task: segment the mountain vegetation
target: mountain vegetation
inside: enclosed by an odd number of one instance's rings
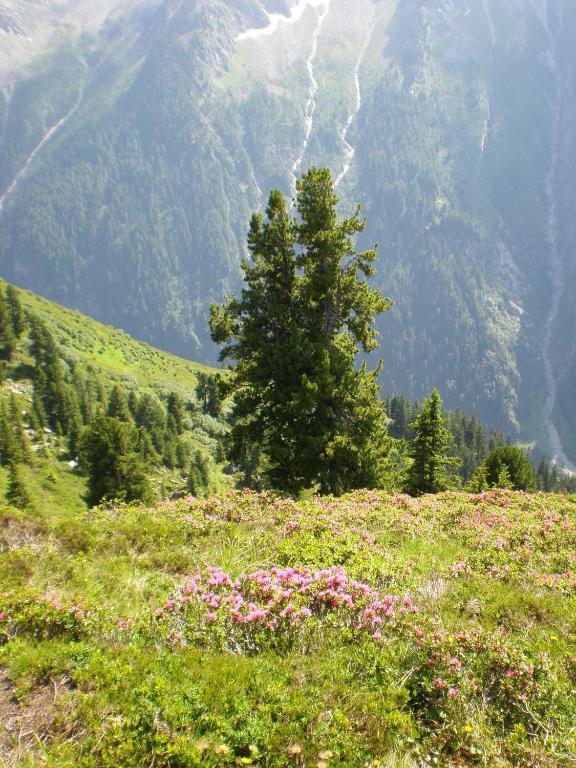
[[[227,0],[190,2],[143,1],[122,6],[111,2],[97,14],[85,3],[83,32],[75,20],[60,28],[31,68],[9,68],[0,61],[0,216],[2,227],[0,266],[4,277],[96,316],[158,346],[213,363],[217,356],[207,332],[208,306],[238,292],[250,212],[262,204],[262,190],[277,188],[290,195],[296,171],[312,165],[331,167],[346,210],[352,200],[364,202],[368,225],[359,248],[380,242],[377,288],[395,302],[379,329],[388,332],[381,383],[386,390],[420,401],[437,385],[449,409],[478,414],[482,423],[560,459],[566,467],[575,461],[573,312],[565,287],[573,282],[573,166],[571,75],[574,65],[575,6],[567,0],[499,2],[360,0],[330,0],[326,13],[309,3],[295,22],[278,22],[274,33],[262,34],[269,12],[291,14],[294,3]],[[15,15],[0,11],[15,50],[36,39],[26,2],[15,0]]]
[[[354,365],[359,348],[368,353],[377,347],[374,318],[391,304],[363,279],[372,275],[376,251],[355,252],[354,237],[365,228],[357,216],[339,221],[331,173],[326,169],[311,169],[297,182],[296,219],[291,217],[281,191],[271,192],[265,220],[257,213],[252,219],[249,237],[251,261],[243,264],[246,286],[240,299],[231,299],[224,307],[212,306],[211,330],[214,342],[225,344],[220,359],[234,361],[226,389],[235,396],[229,456],[236,463],[257,448],[265,455],[265,476],[272,487],[294,493],[316,486],[324,493],[339,493],[358,487],[383,487],[386,482],[385,467],[392,443],[386,434],[386,417],[375,374]]]
[[[573,498],[502,491],[410,497],[361,490],[338,499],[319,497],[300,502],[245,490],[210,499],[167,502],[151,507],[115,505],[78,514],[0,508],[0,757],[11,765],[89,768],[201,766],[324,766],[415,768],[423,765],[570,768],[576,758],[574,677],[576,512]]]
[[[229,482],[223,473],[220,439],[227,429],[215,380],[216,372],[147,347],[122,333],[8,285],[0,286],[0,333],[7,344],[0,373],[0,474],[5,478],[7,499],[19,507],[47,503],[51,505],[68,504],[75,510],[107,499],[146,500],[186,492],[193,474],[195,494],[211,493]]]

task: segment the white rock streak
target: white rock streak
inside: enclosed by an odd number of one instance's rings
[[[308,7],[318,8],[329,5],[331,0],[300,0],[291,10],[289,16],[281,14],[268,14],[269,24],[265,27],[250,29],[238,35],[237,41],[250,40],[255,40],[261,37],[274,34],[278,29],[281,24],[294,24],[300,20]]]
[[[344,163],[342,170],[335,180],[335,187],[337,187],[348,174],[355,156],[355,149],[348,140],[349,131],[362,106],[362,94],[360,78],[360,69],[369,44],[371,39],[371,35],[361,51],[355,68],[354,75],[356,98],[355,108],[351,113],[341,133],[341,138],[345,146]]]
[[[306,67],[309,75],[310,83],[309,95],[305,113],[305,135],[301,150],[292,167],[291,174],[293,182],[292,187],[295,191],[296,181],[296,174],[300,170],[309,142],[313,127],[314,115],[316,107],[316,97],[318,90],[318,82],[315,76],[315,62],[318,50],[318,43],[324,22],[330,10],[331,0],[327,0],[321,3],[313,2],[315,6],[323,6],[323,10],[318,13],[318,21],[314,31],[311,51],[306,62]]]
[[[317,21],[313,33],[311,50],[306,60],[306,68],[310,83],[305,111],[305,129],[304,136],[300,150],[290,170],[292,182],[292,191],[295,190],[296,176],[302,165],[309,143],[313,128],[316,105],[316,98],[319,86],[315,74],[315,64],[318,52],[319,40],[324,23],[329,12],[332,0],[300,0],[291,9],[289,16],[278,14],[268,14],[269,22],[267,26],[248,30],[238,35],[237,42],[252,41],[272,35],[278,31],[281,25],[293,25],[300,21],[308,9],[315,9],[317,14]]]
[[[4,140],[9,119],[11,105],[14,86],[13,85],[8,88],[7,93],[4,93],[5,101],[4,116],[2,128],[0,132],[0,144],[2,144]]]
[[[63,117],[47,131],[41,140],[31,153],[22,167],[15,176],[9,186],[0,197],[0,214],[2,213],[3,207],[6,200],[14,191],[25,174],[37,156],[58,131],[64,126],[77,110],[82,100],[83,92],[80,93],[75,103],[68,113]]]

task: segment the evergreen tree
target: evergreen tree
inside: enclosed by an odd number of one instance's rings
[[[467,489],[473,493],[481,493],[489,489],[489,486],[487,474],[487,469],[485,463],[481,463],[473,474],[468,484]]]
[[[217,377],[200,371],[197,375],[197,383],[196,392],[202,411],[216,418],[220,417],[222,410],[222,403],[219,388],[219,381]]]
[[[25,329],[26,324],[24,312],[17,289],[12,285],[8,284],[6,290],[6,300],[9,311],[13,332],[16,338],[20,338]]]
[[[7,493],[7,500],[14,506],[23,510],[31,508],[32,504],[31,498],[22,475],[21,469],[19,465],[11,463],[9,467],[9,477]]]
[[[112,389],[110,393],[106,415],[113,418],[116,418],[126,423],[132,422],[132,415],[129,408],[125,392],[119,385],[115,385]]]
[[[146,464],[159,464],[159,456],[156,450],[149,434],[145,429],[141,428],[137,431],[138,433],[136,447],[137,453]]]
[[[131,390],[128,395],[127,401],[128,407],[133,418],[135,421],[138,407],[138,396],[135,390]]]
[[[64,368],[56,342],[46,325],[38,318],[33,318],[31,328],[32,352],[34,356],[36,366],[35,371],[34,388],[35,396],[41,400],[48,424],[56,433],[66,433],[67,423]]]
[[[143,501],[147,503],[152,501],[152,494],[144,466],[136,452],[138,437],[136,428],[113,417],[99,416],[84,431],[79,442],[80,465],[88,478],[89,495],[88,500],[90,504],[97,504],[104,500],[121,499],[128,501]]]
[[[203,451],[197,450],[194,454],[191,465],[188,481],[188,489],[193,496],[200,497],[209,495],[216,490],[213,478],[213,467],[210,457]]]
[[[9,411],[3,402],[0,411],[0,460],[3,466],[8,466],[20,463],[24,459],[22,446],[15,432],[14,425]]]
[[[157,398],[145,392],[140,398],[136,414],[136,422],[137,426],[145,429],[150,432],[157,431],[164,431],[166,420],[166,414],[164,408]]]
[[[17,340],[14,332],[12,319],[4,291],[0,289],[0,360],[10,361],[16,348]]]
[[[508,489],[511,487],[512,483],[510,472],[507,465],[505,463],[501,465],[498,473],[498,477],[497,481],[495,485],[499,488],[504,489]]]
[[[457,481],[453,471],[461,462],[453,456],[454,444],[453,436],[446,426],[446,419],[442,410],[442,401],[438,390],[434,389],[430,395],[423,403],[421,412],[412,425],[416,436],[409,446],[409,454],[412,460],[407,479],[407,491],[413,495],[428,493],[437,493],[454,486]]]
[[[19,449],[19,462],[31,463],[31,452],[29,442],[25,432],[25,427],[23,421],[23,414],[21,404],[13,392],[10,398],[8,412],[11,429]]]
[[[248,241],[252,261],[242,263],[246,285],[240,298],[211,309],[212,340],[225,345],[219,359],[233,361],[232,373],[223,386],[226,392],[234,392],[233,421],[228,456],[238,464],[260,444],[267,461],[266,476],[275,487],[292,492],[318,484],[322,492],[340,493],[358,486],[376,486],[382,483],[389,446],[384,408],[378,396],[377,372],[354,368],[354,359],[360,348],[371,352],[377,345],[373,323],[375,315],[387,310],[391,303],[360,278],[372,276],[377,251],[356,252],[353,238],[365,228],[357,213],[349,219],[339,220],[336,211],[338,202],[329,170],[312,168],[297,184],[298,221],[290,216],[282,192],[271,192],[265,218],[256,213],[252,218]]]
[[[167,410],[168,416],[173,418],[174,424],[175,433],[180,435],[184,430],[186,415],[184,404],[180,395],[176,392],[171,392],[168,397]]]
[[[512,489],[530,491],[536,490],[537,484],[536,474],[533,466],[524,452],[520,447],[513,445],[504,445],[493,450],[484,462],[488,484],[493,487],[507,487]]]

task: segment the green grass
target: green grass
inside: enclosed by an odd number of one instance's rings
[[[495,491],[475,496],[452,493],[415,499],[361,491],[340,499],[314,498],[298,502],[250,492],[234,492],[220,498],[164,503],[152,509],[120,506],[80,513],[41,509],[25,512],[4,508],[0,515],[0,672],[13,695],[11,729],[0,733],[0,755],[20,766],[239,766],[331,766],[408,768],[476,766],[570,768],[576,760],[576,498]],[[229,599],[241,594],[257,607],[267,607],[268,616],[237,623]],[[38,738],[22,742],[17,760],[18,723],[26,722]],[[279,613],[291,603],[295,612],[309,605],[311,613],[290,621]],[[256,586],[258,580],[285,585],[276,593]],[[41,718],[34,714],[46,696],[51,702]],[[390,594],[401,599],[386,615],[380,606],[390,605]],[[193,575],[197,592],[179,589]],[[363,597],[353,579],[373,590]],[[208,608],[204,601],[219,596],[219,606]],[[295,569],[274,577],[273,567]],[[235,584],[208,566],[222,568]],[[346,594],[351,605],[335,598]],[[262,568],[260,577],[245,578]]]
[[[24,307],[39,315],[46,323],[57,339],[65,354],[71,359],[76,359],[95,366],[104,373],[116,378],[131,379],[141,387],[168,386],[192,389],[196,386],[196,375],[200,370],[215,374],[215,370],[159,350],[133,339],[125,332],[100,323],[74,310],[64,307],[25,290],[20,290],[19,294]]]

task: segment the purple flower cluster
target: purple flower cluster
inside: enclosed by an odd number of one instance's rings
[[[183,636],[182,630],[188,613],[206,626],[223,626],[232,632],[266,633],[275,636],[302,627],[311,620],[324,620],[330,617],[338,621],[340,626],[356,631],[367,633],[377,640],[381,639],[386,626],[419,611],[409,596],[381,595],[366,584],[349,578],[343,568],[335,567],[314,571],[308,568],[272,568],[268,570],[259,570],[235,579],[218,567],[210,567],[205,575],[197,575],[186,580],[176,595],[155,611],[155,615],[160,618],[178,617],[181,621],[179,637]]]

